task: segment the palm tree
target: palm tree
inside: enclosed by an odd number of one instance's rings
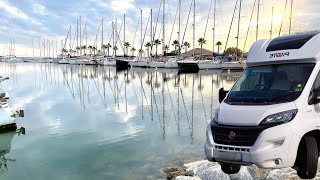
[[[146,49],[147,47],[147,52],[149,58],[150,53],[149,55],[150,49],[150,47],[153,45],[149,42],[148,41],[145,45]]]
[[[161,42],[159,39],[157,39],[154,41],[154,45],[156,46],[156,56],[157,58],[158,46],[159,44],[160,46]]]
[[[115,56],[118,56],[116,55],[117,53],[118,47],[116,46],[114,46],[113,49],[115,53]]]
[[[139,49],[139,53],[141,57],[144,52],[144,50],[143,49]]]
[[[79,50],[81,55],[81,47],[76,47],[77,52],[76,50],[77,53]]]
[[[220,41],[219,40],[216,44],[218,47],[218,53],[220,53],[220,47],[222,46],[222,42]]]
[[[131,46],[129,42],[126,42],[125,41],[124,46],[126,49],[126,54],[125,55],[129,54],[128,53],[128,48],[132,47]]]
[[[134,52],[137,50],[133,47],[131,48],[132,56],[134,56]]]
[[[90,55],[91,57],[92,53],[93,46],[89,45],[88,48],[90,51]]]
[[[185,49],[185,53],[187,53],[187,49],[191,47],[189,42],[185,41],[183,45]]]
[[[177,48],[178,48],[180,43],[179,42],[178,40],[174,40],[172,46],[174,46],[175,50],[175,52],[177,52]]]
[[[105,55],[105,49],[108,47],[106,45],[102,45],[101,49],[103,50],[103,55]]]
[[[84,50],[84,54],[86,55],[86,51],[87,47],[86,45],[85,45],[80,48]]]
[[[64,48],[62,49],[61,50],[63,57],[64,55],[64,54],[68,52],[68,50]]]
[[[166,55],[168,50],[169,52],[169,46],[167,45],[166,44],[164,48],[166,49],[164,49],[165,53]]]
[[[95,55],[95,53],[97,49],[94,45],[92,48],[92,49],[94,53],[94,57]]]
[[[110,43],[109,42],[106,46],[107,51],[108,53],[108,57],[110,53],[110,48],[112,47]]]
[[[201,48],[201,56],[202,54],[203,45],[207,43],[206,42],[205,38],[199,38],[198,42]]]

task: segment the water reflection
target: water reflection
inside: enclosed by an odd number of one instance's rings
[[[91,103],[92,96],[91,93],[97,94],[104,108],[108,108],[111,104],[108,100],[113,99],[114,105],[119,111],[124,111],[128,116],[128,104],[134,103],[133,106],[137,107],[141,119],[145,121],[146,117],[152,121],[157,120],[162,134],[162,141],[166,140],[168,121],[173,120],[176,122],[176,131],[178,135],[182,132],[180,124],[182,118],[187,122],[190,135],[190,142],[193,143],[194,131],[194,117],[195,113],[200,114],[203,120],[207,125],[212,118],[212,109],[218,104],[214,100],[216,96],[215,92],[221,87],[226,86],[230,87],[232,83],[236,80],[240,73],[223,72],[218,70],[212,71],[201,71],[197,74],[181,74],[174,70],[158,69],[160,70],[148,69],[135,69],[123,71],[118,71],[114,68],[104,67],[69,66],[64,66],[62,72],[64,78],[63,81],[69,89],[70,93],[74,100],[78,100],[85,110],[86,105]],[[134,92],[134,101],[128,102],[128,92]],[[210,98],[210,106],[208,107],[205,102]]]
[[[11,149],[11,143],[15,135],[18,134],[19,137],[21,133],[22,134],[25,135],[25,128],[22,127],[16,131],[3,133],[0,134],[0,175],[4,174],[7,170],[8,172],[8,163],[12,162],[16,162],[16,159],[14,159],[6,157],[7,154],[10,153]]]
[[[39,178],[27,177],[27,178],[38,179],[55,170],[57,178],[70,177],[104,179],[126,179],[125,177],[132,179],[143,179],[148,174],[158,174],[158,168],[179,157],[186,161],[191,158],[198,158],[202,160],[206,126],[212,118],[214,109],[218,106],[218,90],[222,87],[229,89],[242,72],[200,71],[196,74],[180,74],[177,70],[157,69],[135,69],[119,71],[111,67],[100,67],[47,64],[8,64],[0,63],[0,69],[3,75],[9,76],[12,81],[2,82],[11,96],[10,105],[16,109],[24,109],[27,117],[17,124],[28,128],[28,135],[25,139],[13,144],[16,149],[15,158],[23,159],[30,167],[36,168],[34,164],[45,162],[49,162],[41,167],[41,172],[29,172]],[[14,164],[15,172],[3,177],[5,179],[17,179],[22,177],[25,170]],[[28,148],[32,155],[26,157],[21,155],[24,148]],[[95,164],[89,168],[87,164]],[[70,163],[75,161],[79,163]]]

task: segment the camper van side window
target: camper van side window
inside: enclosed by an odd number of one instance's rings
[[[319,72],[314,83],[313,88],[314,89],[320,89],[320,72]]]

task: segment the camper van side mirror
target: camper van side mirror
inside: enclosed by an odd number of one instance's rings
[[[320,103],[320,89],[314,89],[311,94],[311,96],[309,102],[310,105],[315,104],[316,104]]]
[[[228,93],[228,91],[225,91],[224,88],[221,88],[219,91],[219,101],[220,103],[224,100]]]

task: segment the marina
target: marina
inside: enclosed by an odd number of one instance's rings
[[[8,81],[1,82],[10,94],[10,106],[14,109],[25,109],[25,115],[23,120],[18,119],[18,128],[25,127],[26,135],[21,137],[15,136],[11,143],[11,150],[4,157],[16,160],[7,162],[7,170],[0,175],[1,179],[15,179],[19,178],[46,179],[76,178],[113,179],[140,179],[144,177],[148,179],[155,179],[163,177],[158,170],[169,165],[177,165],[181,163],[204,158],[202,147],[205,136],[203,132],[210,120],[213,112],[211,110],[219,103],[215,92],[222,86],[229,88],[241,73],[235,72],[222,72],[221,70],[201,71],[197,74],[178,74],[178,70],[134,68],[126,71],[119,71],[114,67],[81,66],[41,63],[22,63],[18,64],[0,63],[0,68],[3,75],[13,77]],[[47,174],[52,172],[55,168],[55,175],[47,178]],[[40,167],[39,171],[32,170]],[[27,148],[29,156],[25,153]],[[22,164],[30,164],[23,167]]]
[[[133,180],[153,180],[157,179],[182,180],[252,180],[305,179],[320,178],[319,160],[320,148],[320,125],[319,121],[320,83],[320,50],[317,45],[320,38],[318,4],[309,0],[208,0],[150,0],[146,1],[130,0],[26,1],[16,1],[2,0],[0,4],[0,112],[0,180],[28,179],[37,180],[84,180],[88,179]]]

